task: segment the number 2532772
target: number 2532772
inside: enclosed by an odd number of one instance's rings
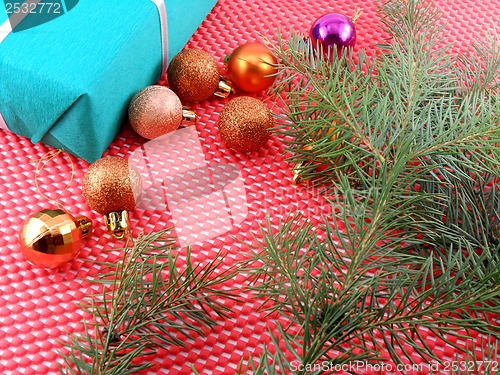
[[[7,2],[5,5],[7,14],[61,14],[62,10],[61,7],[61,3],[51,2],[47,2],[31,3],[27,2],[23,3],[11,2]]]

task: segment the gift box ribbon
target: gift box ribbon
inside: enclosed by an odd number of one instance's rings
[[[168,23],[166,6],[163,0],[150,0],[156,5],[159,14],[161,31],[162,53],[162,63],[163,71],[166,71],[168,66]],[[18,25],[31,13],[28,12],[19,12],[11,15],[0,27],[0,43],[2,43],[13,30]],[[0,129],[8,130],[8,127],[0,112]],[[35,6],[43,0],[27,0],[24,4],[28,4],[28,8],[31,6]]]
[[[12,32],[12,29],[11,24],[9,19],[8,19],[1,25],[0,26],[0,43],[2,43],[7,36]]]
[[[0,44],[31,12],[13,12],[8,18],[0,27]],[[23,3],[23,7],[25,5],[28,7],[25,9],[33,9],[43,0],[28,0]]]
[[[168,65],[168,26],[167,11],[166,6],[164,0],[152,0],[155,5],[157,6],[160,18],[161,35],[162,41],[162,60],[163,72],[167,71]]]
[[[6,123],[3,117],[2,116],[1,112],[0,115],[0,129],[7,130],[8,130],[7,124]]]

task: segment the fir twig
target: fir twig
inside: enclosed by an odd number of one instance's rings
[[[93,316],[93,320],[86,324],[85,334],[72,336],[67,346],[70,353],[65,355],[66,368],[62,369],[62,374],[111,375],[135,374],[154,365],[143,360],[145,356],[157,353],[160,348],[168,349],[170,345],[185,346],[186,341],[204,333],[216,325],[218,317],[226,317],[230,311],[224,304],[225,299],[237,299],[236,295],[223,285],[236,275],[236,268],[223,269],[223,254],[218,254],[213,260],[204,265],[196,265],[192,263],[189,249],[185,265],[180,261],[174,239],[168,236],[169,229],[155,233],[139,236],[134,245],[121,249],[123,256],[116,262],[106,262],[101,264],[105,270],[95,282],[102,284],[104,289],[102,294],[89,296],[83,308]]]
[[[468,350],[457,343],[457,339],[470,340],[479,333],[499,339],[500,292],[499,225],[500,129],[498,125],[500,68],[499,37],[492,33],[468,55],[452,56],[443,34],[439,13],[429,0],[389,0],[378,3],[382,21],[391,38],[370,61],[364,53],[344,52],[340,59],[325,57],[299,35],[293,33],[286,43],[280,36],[275,50],[280,60],[280,70],[275,90],[285,104],[286,124],[280,129],[288,146],[291,162],[297,164],[302,178],[324,187],[334,214],[317,227],[296,217],[283,223],[276,233],[268,223],[260,248],[253,252],[248,271],[257,295],[272,303],[270,309],[282,316],[275,337],[284,340],[285,347],[273,344],[260,359],[275,369],[273,373],[319,374],[330,373],[312,365],[381,360],[386,352],[394,363],[414,362],[416,356],[428,361],[440,361],[424,338],[423,329],[464,353]],[[293,361],[303,365],[299,370]]]

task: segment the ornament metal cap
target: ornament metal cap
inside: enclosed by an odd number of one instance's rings
[[[293,175],[292,179],[292,183],[295,185],[297,185],[301,183],[303,178],[301,174],[302,172],[302,168],[304,167],[304,163],[302,162],[301,162],[294,166],[294,167],[292,170]]]
[[[220,79],[217,90],[215,91],[214,96],[222,98],[226,98],[233,93],[234,93],[233,83],[226,78],[221,76]]]
[[[91,235],[93,231],[92,221],[88,218],[84,216],[80,216],[75,219],[76,226],[77,225],[81,232],[83,238],[87,237]]]
[[[183,107],[182,110],[182,116],[183,118],[180,127],[184,127],[191,126],[196,124],[198,119],[196,113],[187,107]]]
[[[125,238],[129,229],[129,219],[128,212],[124,210],[120,212],[112,212],[104,216],[104,221],[107,229],[115,239],[121,240]]]

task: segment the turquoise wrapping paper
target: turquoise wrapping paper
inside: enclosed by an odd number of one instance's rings
[[[155,83],[162,73],[162,51],[160,19],[156,5],[150,0],[80,0],[76,6],[67,13],[49,22],[21,31],[10,34],[0,45],[0,113],[11,131],[30,138],[34,143],[41,142],[66,150],[90,162],[100,158],[119,131],[126,117],[128,104],[135,93],[146,86]],[[170,58],[180,51],[215,4],[217,0],[166,0],[169,36],[169,54]],[[0,2],[0,25],[8,18],[5,9]]]

